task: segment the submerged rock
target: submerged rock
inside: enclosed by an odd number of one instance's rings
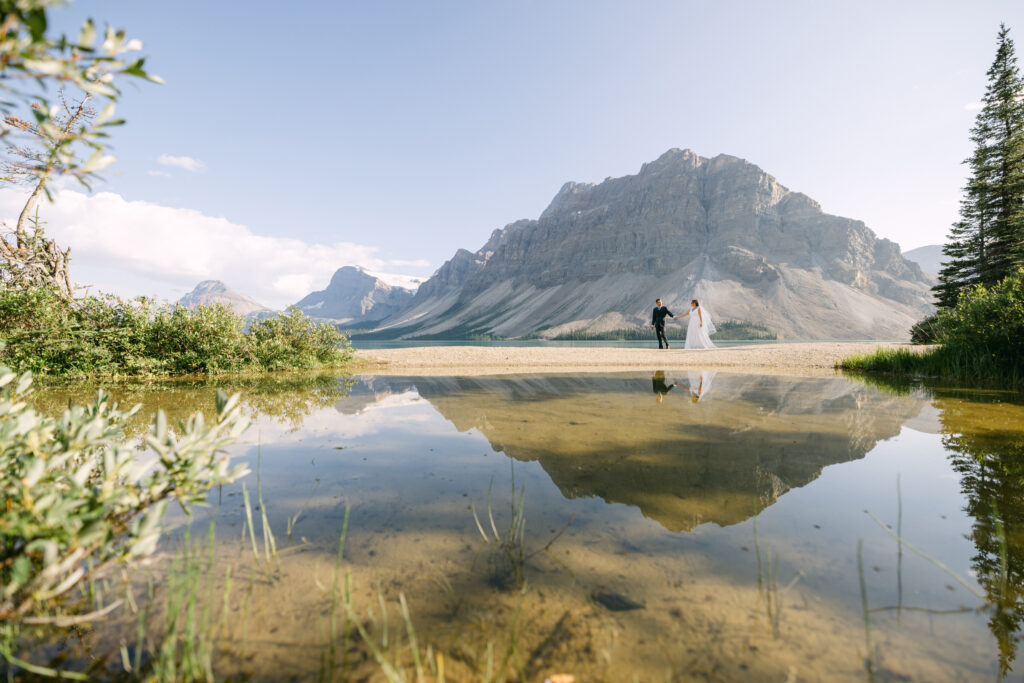
[[[627,611],[646,608],[645,603],[639,603],[622,594],[602,589],[596,591],[591,595],[592,599],[608,609],[612,611]]]

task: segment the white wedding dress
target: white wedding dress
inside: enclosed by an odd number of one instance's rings
[[[711,316],[702,306],[690,309],[685,345],[684,349],[707,349],[716,348],[710,339],[710,335],[716,331]],[[703,325],[700,324],[703,318]]]

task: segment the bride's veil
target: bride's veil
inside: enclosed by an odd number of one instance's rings
[[[705,325],[707,332],[709,336],[716,333],[716,329],[712,317],[705,308],[701,305],[700,307],[701,315]]]

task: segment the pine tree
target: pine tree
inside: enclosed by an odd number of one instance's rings
[[[959,220],[952,226],[948,243],[942,248],[946,258],[939,276],[939,283],[934,289],[941,307],[955,305],[961,291],[975,284],[994,284],[1024,263],[1024,82],[1017,64],[1014,44],[1005,25],[1000,26],[996,58],[987,73],[989,82],[971,136],[976,151],[964,162],[970,167],[970,177],[964,188]]]
[[[1017,63],[1013,41],[1008,36],[1009,29],[1001,25],[996,59],[988,72],[989,82],[985,98],[985,105],[978,117],[984,117],[992,133],[988,163],[992,175],[991,196],[993,213],[990,239],[981,273],[983,282],[990,284],[1002,279],[1018,265],[1024,264],[1024,86]]]

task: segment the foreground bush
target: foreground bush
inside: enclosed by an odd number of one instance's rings
[[[979,285],[963,293],[955,307],[942,310],[928,328],[938,343],[938,348],[920,353],[909,349],[881,350],[873,354],[844,359],[840,366],[846,369],[907,375],[924,375],[950,377],[968,381],[978,379],[1001,380],[1017,383],[1024,381],[1024,268],[991,287]]]
[[[167,502],[174,500],[186,508],[204,498],[209,488],[231,482],[248,472],[244,466],[232,466],[220,450],[237,439],[248,423],[240,413],[237,394],[231,398],[218,391],[216,420],[208,424],[199,413],[178,425],[173,435],[161,410],[144,442],[148,453],[140,453],[136,444],[124,435],[124,424],[138,410],[120,411],[101,391],[92,405],[68,407],[58,419],[40,415],[24,400],[30,389],[30,374],[20,376],[0,367],[0,499],[4,511],[0,519],[0,623],[11,636],[10,625],[26,621],[37,623],[60,619],[52,615],[63,595],[108,566],[153,553],[156,547]],[[9,640],[0,637],[0,654],[10,660]]]
[[[224,305],[201,306],[193,310],[180,306],[158,308],[145,298],[130,301],[108,296],[93,296],[69,301],[47,288],[20,289],[3,287],[0,291],[0,337],[6,344],[0,357],[8,366],[42,375],[77,377],[157,375],[304,368],[343,364],[352,358],[347,338],[331,325],[315,323],[293,307],[289,312],[254,324],[247,332],[244,318]]]

